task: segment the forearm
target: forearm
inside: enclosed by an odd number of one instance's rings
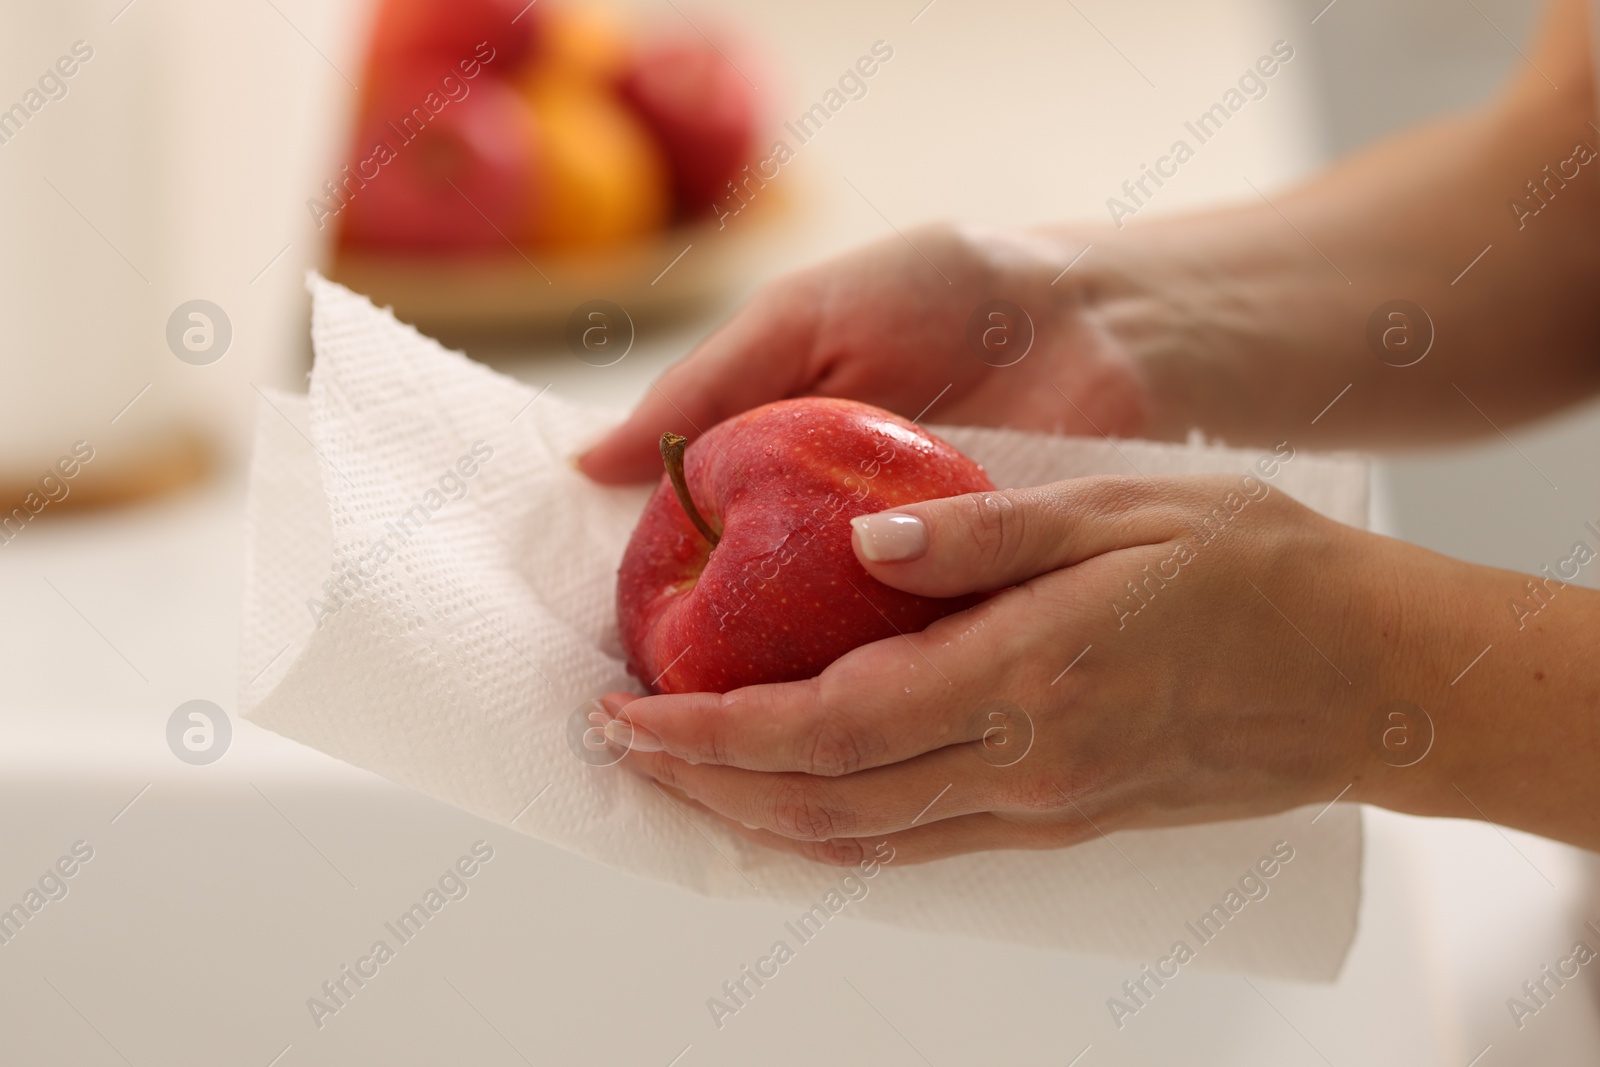
[[[1526,184],[1571,159],[1579,141],[1595,144],[1586,32],[1577,6],[1564,3],[1534,58],[1561,88],[1558,93],[1534,70],[1492,108],[1387,141],[1297,189],[1233,210],[1107,231],[1073,273],[1073,295],[1142,374],[1150,400],[1145,436],[1179,438],[1193,426],[1236,443],[1267,443],[1285,438],[1326,446],[1405,443],[1493,432],[1484,414],[1503,426],[1559,409],[1600,389],[1600,159],[1580,166],[1577,178],[1549,182],[1548,203],[1537,215],[1518,218],[1509,204],[1518,194],[1535,207]],[[1367,321],[1377,307],[1401,297],[1425,308],[1436,334],[1429,357],[1403,369],[1382,362],[1367,343]],[[1316,418],[1349,385],[1335,413]]]

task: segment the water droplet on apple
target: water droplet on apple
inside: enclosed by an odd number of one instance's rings
[[[903,692],[908,695],[912,693],[912,688],[908,686],[909,687],[904,687]]]

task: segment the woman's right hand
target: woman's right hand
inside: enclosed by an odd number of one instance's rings
[[[1085,247],[1053,237],[1003,233],[938,225],[895,236],[769,283],[693,352],[663,375],[629,417],[579,459],[579,468],[597,481],[618,484],[660,477],[659,438],[668,430],[693,438],[721,420],[772,400],[809,395],[837,396],[871,403],[910,418],[924,417],[935,422],[1022,428],[1072,434],[1134,435],[1149,415],[1141,377],[1110,336],[1086,312],[1077,272],[1061,273]],[[1035,335],[1024,351],[1028,328],[1007,310],[979,309],[997,299],[1025,310]]]

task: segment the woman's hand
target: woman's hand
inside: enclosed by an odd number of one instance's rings
[[[982,605],[912,634],[858,648],[809,681],[712,694],[632,698],[609,733],[631,743],[630,764],[765,841],[822,860],[853,864],[885,838],[901,863],[984,849],[1062,847],[1114,829],[1229,819],[1330,800],[1377,760],[1362,742],[1369,713],[1405,691],[1392,666],[1404,643],[1384,635],[1405,595],[1387,586],[1404,546],[1327,521],[1254,477],[1155,479],[1096,478],[932,501],[856,521],[856,553],[876,578],[901,589],[936,596],[1003,589]]]
[[[1513,597],[1530,604],[1523,576],[1473,566],[1324,519],[1253,476],[1155,479],[1095,478],[931,501],[856,521],[856,554],[881,582],[930,596],[1002,589],[985,603],[917,632],[851,651],[813,680],[713,694],[606,697],[618,718],[606,733],[632,750],[624,762],[760,841],[827,862],[856,863],[887,839],[899,864],[988,849],[1060,847],[1115,830],[1250,817],[1342,797],[1423,813],[1494,819],[1593,847],[1600,843],[1592,754],[1600,749],[1592,658],[1582,653],[1600,594],[1565,585],[1535,617],[1506,610]]]
[[[1061,274],[1084,247],[1066,238],[1018,235],[936,226],[883,241],[772,282],[655,384],[631,417],[579,459],[579,468],[602,483],[650,480],[660,475],[658,440],[666,429],[693,437],[726,418],[767,402],[801,395],[826,395],[860,400],[911,417],[978,425],[1003,425],[1068,433],[1134,435],[1146,416],[1143,385],[1108,335],[1084,317],[1076,273]],[[1028,328],[1003,312],[993,318],[979,314],[981,304],[1003,299],[1025,310],[1032,321],[1032,346],[1019,353]],[[969,325],[976,315],[981,326],[969,340]]]
[[[1236,445],[1266,444],[1292,436],[1297,445],[1355,447],[1470,437],[1542,415],[1600,391],[1600,322],[1592,295],[1600,270],[1600,182],[1569,182],[1561,194],[1561,226],[1517,217],[1506,200],[1544,167],[1572,158],[1575,143],[1588,137],[1595,97],[1583,0],[1553,0],[1530,66],[1504,98],[1485,110],[1390,138],[1299,187],[1228,210],[1090,228],[1079,225],[1014,234],[944,226],[918,228],[772,282],[653,386],[632,416],[579,460],[582,471],[605,483],[650,480],[661,474],[656,442],[667,429],[693,436],[725,418],[771,400],[810,394],[855,398],[912,417],[938,422],[1181,440],[1194,428]],[[1023,308],[1034,321],[1034,345],[1019,363],[1000,367],[1014,350],[970,344],[968,325],[983,304],[999,298]],[[1435,330],[1450,352],[1417,361],[1368,339],[1369,325],[1399,296],[1426,312],[1405,335],[1427,351]],[[1016,339],[1015,324],[979,317],[993,341]],[[1577,89],[1552,94],[1546,78]]]

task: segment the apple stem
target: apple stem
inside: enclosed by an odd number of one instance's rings
[[[709,542],[714,549],[721,538],[705,519],[694,503],[688,489],[684,469],[684,457],[687,440],[684,436],[667,431],[660,439],[660,450],[667,473],[682,508],[694,526]]]

